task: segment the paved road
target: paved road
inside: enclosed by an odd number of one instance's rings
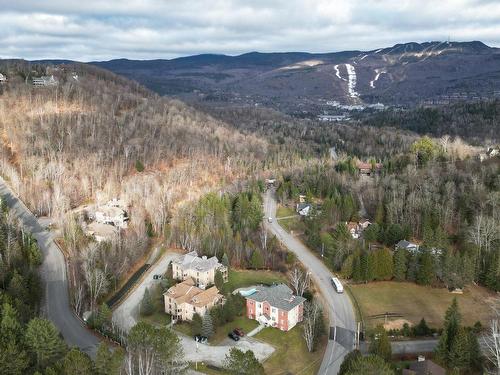
[[[51,233],[43,229],[37,219],[15,195],[0,176],[0,194],[7,205],[22,222],[26,229],[34,235],[38,242],[43,254],[43,262],[39,270],[45,285],[45,290],[42,308],[42,314],[52,321],[60,331],[68,345],[78,347],[89,355],[94,356],[96,352],[99,341],[97,337],[89,330],[85,328],[83,324],[74,314],[69,304],[68,285],[66,277],[66,269],[64,256],[54,242]]]
[[[265,218],[272,217],[272,222],[264,221],[266,226],[288,249],[296,254],[299,260],[311,274],[314,281],[325,301],[330,323],[332,333],[330,336],[322,364],[318,373],[322,375],[334,375],[338,373],[341,364],[345,355],[353,349],[354,345],[354,332],[356,328],[356,322],[355,313],[349,297],[346,293],[342,294],[336,293],[331,284],[330,278],[333,276],[327,267],[298,240],[287,232],[281,227],[276,219],[276,203],[273,190],[269,189],[264,197]]]
[[[120,326],[120,327],[128,332],[136,323],[139,312],[139,306],[144,294],[145,289],[147,288],[151,289],[152,286],[160,282],[159,280],[153,280],[153,275],[158,274],[164,274],[166,271],[170,262],[180,254],[168,252],[163,255],[161,259],[156,262],[145,274],[140,285],[135,288],[114,310],[113,315],[113,321]]]

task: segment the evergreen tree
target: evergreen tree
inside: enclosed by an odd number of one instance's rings
[[[434,260],[432,255],[429,251],[425,250],[419,255],[419,263],[416,280],[418,284],[423,285],[430,285],[433,281],[435,277],[434,264]]]
[[[45,319],[39,318],[34,318],[28,323],[25,335],[26,343],[36,360],[36,366],[38,369],[42,369],[51,365],[63,356],[66,350],[66,346],[60,337],[59,333],[53,323]]]
[[[463,327],[459,327],[457,332],[452,341],[450,349],[448,356],[448,361],[447,363],[448,367],[456,371],[460,371],[466,369],[470,362],[469,352],[468,337],[467,333]]]
[[[349,371],[344,375],[393,375],[395,374],[390,365],[387,363],[380,357],[376,355],[370,355],[365,357],[361,356],[357,357],[352,363]]]
[[[62,369],[65,374],[80,375],[94,375],[94,366],[92,361],[88,355],[73,347],[65,356],[62,361]]]
[[[391,253],[388,249],[384,248],[375,252],[375,278],[378,280],[388,280],[392,279],[393,275],[393,258]]]
[[[206,337],[209,338],[213,335],[214,331],[214,327],[213,325],[212,318],[209,312],[206,312],[203,317],[202,320],[201,334]]]
[[[448,364],[450,360],[450,355],[452,347],[454,343],[460,327],[461,321],[461,315],[458,306],[457,300],[458,299],[454,298],[451,305],[447,310],[445,314],[444,325],[442,334],[439,340],[438,345],[436,349],[436,353],[438,357],[443,363]]]
[[[224,280],[221,271],[217,270],[216,270],[214,278],[214,283],[218,290],[222,292],[224,291]]]
[[[221,262],[224,266],[229,267],[229,261],[227,253],[224,253],[222,258]]]
[[[200,335],[202,331],[202,317],[197,313],[196,312],[193,316],[193,317],[191,325],[191,331],[193,336],[198,335]]]
[[[154,306],[152,298],[148,288],[146,288],[140,305],[140,311],[141,315],[146,316],[152,315],[154,311]]]
[[[362,281],[363,280],[363,276],[361,262],[361,257],[359,253],[358,253],[354,255],[354,256],[352,268],[352,277],[353,281],[358,282]]]
[[[375,354],[388,361],[390,361],[392,356],[392,351],[391,347],[387,333],[382,325],[378,325],[375,329],[371,336],[371,340],[369,348],[370,353]]]
[[[250,263],[252,268],[255,269],[262,269],[264,265],[264,260],[261,254],[258,250],[254,250],[251,257]]]
[[[419,337],[421,336],[425,336],[429,335],[431,331],[426,322],[424,318],[421,319],[421,320],[413,329],[415,336]]]
[[[344,375],[352,371],[352,367],[355,361],[362,356],[361,352],[358,350],[353,350],[346,355],[340,367],[338,375]]]
[[[224,368],[229,374],[238,375],[265,375],[264,369],[262,365],[256,358],[254,354],[251,350],[244,352],[237,348],[233,347],[226,356],[224,363]]]
[[[400,281],[405,281],[406,279],[407,270],[408,266],[408,255],[406,250],[402,249],[397,249],[399,250],[395,251],[393,259],[394,263],[394,276],[395,280]]]

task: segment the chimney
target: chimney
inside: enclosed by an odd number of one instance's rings
[[[420,355],[419,354],[417,361],[420,362],[424,362],[426,360],[425,357],[426,356]]]

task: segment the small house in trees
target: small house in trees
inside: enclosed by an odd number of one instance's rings
[[[224,297],[220,294],[218,289],[214,286],[207,289],[202,289],[197,287],[193,279],[189,277],[182,282],[175,285],[170,288],[163,294],[164,298],[164,302],[165,312],[171,315],[174,320],[185,320],[192,321],[194,314],[198,314],[202,316],[213,307],[224,303]]]
[[[309,215],[312,207],[311,204],[307,203],[298,203],[296,206],[296,211],[299,215],[304,217]]]
[[[379,173],[382,169],[382,164],[380,163],[373,163],[358,162],[357,164],[357,168],[360,174],[367,175],[371,175],[375,173]]]
[[[32,79],[33,86],[37,87],[56,86],[57,86],[59,82],[55,79],[53,75],[49,76],[36,77]]]
[[[346,222],[346,227],[347,225],[348,230],[351,235],[353,239],[358,239],[360,236],[361,231],[360,228],[359,224],[355,222]]]
[[[264,325],[278,328],[283,331],[287,331],[303,320],[303,309],[306,298],[294,295],[292,290],[286,284],[277,284],[270,286],[255,286],[252,290],[243,292],[246,298],[246,311],[248,319],[253,319]]]
[[[409,369],[403,369],[403,375],[446,375],[446,370],[442,367],[430,360],[425,359],[423,356],[419,356],[417,361],[411,363]]]
[[[402,250],[406,250],[411,253],[414,253],[419,251],[419,245],[408,241],[406,240],[400,240],[395,246],[395,250],[402,249]]]
[[[221,272],[224,282],[228,282],[228,271],[227,267],[220,263],[215,256],[208,258],[205,256],[199,257],[195,250],[173,260],[172,265],[173,278],[179,280],[184,280],[191,278],[196,281],[196,285],[202,288],[215,283],[215,275],[217,271]]]
[[[117,199],[113,199],[106,204],[97,208],[94,213],[94,218],[97,223],[114,225],[119,228],[126,228],[128,223],[129,219],[125,211],[121,206],[121,202]]]
[[[115,239],[118,235],[119,229],[114,226],[110,224],[106,224],[95,222],[91,222],[86,228],[85,233],[90,236],[94,238],[98,242],[109,241]]]
[[[2,84],[6,82],[7,80],[7,78],[4,74],[0,73],[0,84]]]

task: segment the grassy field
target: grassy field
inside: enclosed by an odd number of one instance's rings
[[[294,211],[293,208],[289,207],[284,207],[286,206],[279,205],[277,209],[276,216],[278,218],[282,217],[286,217],[296,215],[295,209]]]
[[[326,343],[326,337],[324,337],[322,344],[315,352],[309,353],[302,335],[302,328],[298,326],[287,332],[283,332],[275,328],[265,328],[254,337],[275,347],[276,351],[264,363],[264,367],[267,375],[297,374],[304,375],[315,375],[320,366]]]
[[[304,231],[304,225],[300,218],[292,208],[283,206],[280,205],[277,209],[276,217],[279,219],[279,224],[287,231],[290,232],[290,231],[299,232]],[[280,219],[279,218],[288,217],[285,219]],[[289,217],[293,215],[295,217]]]
[[[155,326],[165,326],[170,323],[171,319],[170,315],[169,315],[162,311],[158,311],[149,316],[140,316],[139,319],[141,321],[147,322]]]
[[[226,290],[232,291],[238,288],[251,286],[258,284],[271,284],[275,282],[286,282],[286,278],[284,274],[278,272],[258,270],[237,270],[229,269],[229,281],[225,286]]]
[[[478,286],[470,286],[462,295],[449,293],[446,289],[421,286],[411,283],[387,282],[376,282],[367,284],[351,285],[351,290],[359,303],[365,322],[369,328],[381,324],[383,320],[368,319],[369,316],[389,312],[402,314],[402,318],[416,325],[423,317],[432,328],[441,328],[445,311],[456,296],[462,315],[464,324],[470,326],[479,320],[483,325],[488,324],[491,314],[491,310],[488,303],[495,295]]]

